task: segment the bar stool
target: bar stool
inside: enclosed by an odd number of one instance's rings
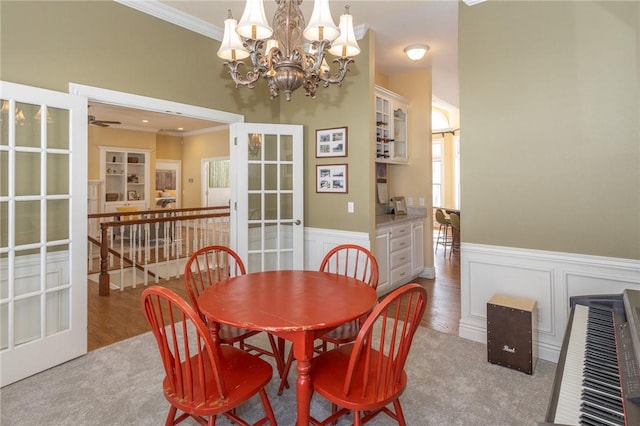
[[[443,210],[437,209],[435,214],[436,220],[440,226],[439,227],[438,236],[436,242],[436,248],[435,250],[436,254],[439,244],[444,246],[444,255],[446,258],[446,250],[448,245],[451,246],[453,237],[452,232],[450,236],[451,222],[446,217]]]
[[[452,212],[449,216],[449,220],[452,228],[452,240],[449,258],[451,255],[455,250],[459,252],[460,246],[460,219],[457,214]]]

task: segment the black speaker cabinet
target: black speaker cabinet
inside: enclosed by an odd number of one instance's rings
[[[488,362],[497,364],[529,374],[533,373],[537,358],[537,312],[535,300],[520,297],[496,294],[487,302],[487,340]]]

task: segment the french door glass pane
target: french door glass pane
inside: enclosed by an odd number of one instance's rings
[[[55,154],[49,153],[47,156],[47,195],[58,194],[69,194],[69,155],[65,154]]]
[[[251,221],[256,220],[262,220],[262,195],[258,193],[259,194],[248,194],[248,201],[249,215],[248,219]]]
[[[264,153],[264,161],[277,161],[278,151],[278,147],[277,143],[278,139],[277,135],[267,134],[269,135],[264,135],[263,139]]]
[[[262,189],[262,168],[260,164],[248,164],[248,190],[253,191]]]
[[[264,167],[265,173],[264,180],[265,178],[264,187],[265,190],[275,190],[278,188],[277,171],[278,169],[277,164],[265,164]]]
[[[265,220],[278,220],[278,208],[277,201],[278,195],[273,193],[264,194],[265,205],[265,209],[264,216]]]
[[[41,147],[41,128],[39,122],[35,117],[40,107],[38,105],[16,102],[16,134],[16,146],[23,147],[30,147],[32,148]]]
[[[14,328],[14,342],[17,346],[40,338],[41,311],[40,306],[40,302],[41,298],[39,294],[38,295],[14,301],[14,310],[13,323],[20,326]],[[19,287],[18,283],[16,279],[16,286]]]
[[[46,294],[46,311],[46,337],[61,331],[68,330],[70,326],[70,300],[69,289],[65,288],[58,291],[50,292]]]
[[[15,152],[15,176],[16,196],[31,195],[41,195],[40,186],[41,154],[32,152]]]
[[[0,350],[4,350],[8,348],[8,326],[9,322],[8,311],[8,304],[1,304],[0,307]]]
[[[293,164],[281,164],[280,167],[281,172],[280,185],[281,190],[293,190]]]
[[[48,107],[46,119],[48,124],[47,129],[47,144],[48,148],[68,150],[70,145],[69,126],[69,110]],[[40,109],[36,118],[43,119],[41,111]]]
[[[280,135],[280,156],[279,161],[293,161],[293,135],[288,135],[282,134],[284,135]]]
[[[59,200],[48,200],[47,203],[47,241],[65,240],[70,238],[69,225],[69,199],[63,199]]]
[[[8,136],[9,122],[8,118],[9,110],[9,101],[4,99],[0,99],[0,146],[8,146]]]
[[[281,252],[280,258],[281,264],[281,269],[293,269],[293,252]]]
[[[265,253],[264,254],[264,266],[263,270],[266,271],[282,269],[278,267],[278,253],[272,252],[267,252]]]
[[[289,250],[293,249],[293,236],[294,232],[293,227],[295,225],[283,224],[280,230],[280,248],[283,250]]]
[[[4,197],[8,196],[8,161],[9,155],[7,151],[0,151],[0,197]]]
[[[248,229],[248,251],[256,250],[260,250],[262,247],[262,225],[258,224],[249,224]]]
[[[278,224],[266,224],[264,227],[264,250],[276,250],[278,247]]]
[[[293,194],[289,193],[282,193],[280,197],[281,201],[280,206],[280,219],[285,220],[289,220],[293,219]]]
[[[40,201],[15,201],[15,242],[17,246],[36,243],[40,242]]]
[[[8,247],[8,206],[8,202],[0,202],[0,247]],[[5,256],[0,255],[0,258],[3,258]]]

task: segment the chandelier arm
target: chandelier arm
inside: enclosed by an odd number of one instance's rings
[[[338,69],[335,73],[333,78],[330,71],[325,71],[318,74],[318,78],[323,82],[323,86],[327,87],[331,84],[337,84],[340,86],[345,77],[348,70],[347,65],[355,61],[351,58],[345,57],[341,57],[333,60],[333,62],[338,64]]]
[[[323,40],[321,41],[316,41],[312,42],[311,47],[311,53],[305,53],[306,57],[312,57],[314,62],[313,67],[309,71],[309,73],[316,73],[321,69],[322,63],[327,51],[331,45],[331,42],[327,40]]]
[[[229,70],[229,74],[230,74],[235,84],[236,88],[242,86],[246,86],[250,88],[254,88],[255,87],[254,83],[261,77],[261,73],[256,70],[251,70],[246,73],[246,78],[243,78],[240,73],[239,70],[240,65],[244,65],[244,63],[239,61],[230,61],[225,63]]]
[[[264,43],[263,40],[243,39],[243,45],[249,52],[251,61],[254,67],[254,71],[265,71],[267,62],[265,58],[260,49],[261,49]]]

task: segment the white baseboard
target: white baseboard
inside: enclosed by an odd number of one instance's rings
[[[426,267],[420,272],[419,277],[429,279],[434,279],[436,278],[435,267]]]
[[[551,252],[463,243],[461,247],[461,319],[459,325],[459,336],[486,344],[486,303],[496,293],[524,297],[536,300],[538,312],[538,358],[557,362],[570,310],[569,298],[576,295],[595,294],[620,294],[627,288],[640,290],[640,260],[609,258],[568,253]]]

